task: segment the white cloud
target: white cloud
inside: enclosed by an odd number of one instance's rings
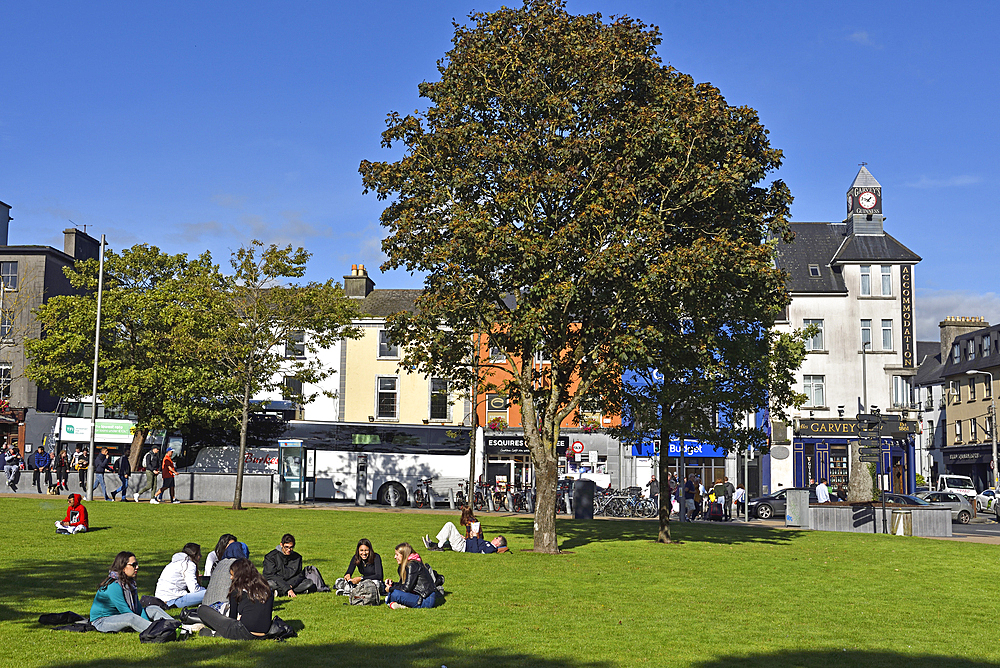
[[[908,187],[926,189],[959,187],[979,184],[982,180],[980,177],[971,175],[958,175],[949,178],[939,179],[933,179],[923,176],[917,181],[905,184]]]
[[[1000,294],[992,292],[978,293],[967,291],[917,289],[915,301],[915,326],[917,339],[923,341],[940,341],[939,322],[950,316],[982,316],[991,324],[1000,323]]]
[[[854,32],[846,37],[847,40],[861,45],[877,48],[882,48],[874,42],[868,32],[859,30]]]

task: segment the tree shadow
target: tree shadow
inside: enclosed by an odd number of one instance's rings
[[[561,550],[569,550],[593,543],[635,541],[655,542],[659,528],[657,520],[583,520],[557,519],[557,534],[560,540],[559,546]],[[779,545],[789,544],[805,532],[762,526],[728,525],[670,522],[672,540],[677,543],[696,542],[731,545],[749,543]],[[505,532],[531,540],[534,536],[533,518],[517,518],[509,522]]]
[[[238,657],[238,665],[293,665],[297,668],[338,665],[389,665],[400,668],[435,666],[509,668],[528,666],[539,668],[609,668],[611,663],[603,661],[584,661],[572,658],[548,658],[509,648],[494,647],[475,650],[468,649],[455,639],[454,634],[441,634],[413,643],[395,644],[390,640],[379,645],[350,641],[344,643],[304,644],[299,638],[280,643],[265,640],[237,642],[220,639],[196,638],[184,642],[158,645],[154,660],[159,665],[231,666]],[[96,659],[78,660],[68,658],[61,662],[51,664],[51,668],[117,668],[122,665],[122,656]]]
[[[868,651],[854,650],[801,650],[776,653],[718,657],[693,665],[699,668],[731,668],[736,665],[745,668],[829,668],[834,665],[843,668],[868,668],[875,665],[881,668],[987,668],[997,668],[1000,664],[981,660],[975,660],[938,655],[903,654],[881,650]]]

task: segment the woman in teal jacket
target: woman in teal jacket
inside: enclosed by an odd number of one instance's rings
[[[122,551],[116,556],[108,576],[101,584],[95,596],[90,612],[90,621],[97,630],[104,633],[118,632],[130,628],[141,633],[157,619],[171,619],[170,615],[157,606],[148,606],[144,609],[140,607],[135,578],[139,567],[136,557],[132,552]]]

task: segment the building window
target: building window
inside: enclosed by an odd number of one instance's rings
[[[892,287],[891,266],[885,265],[881,265],[881,292],[882,296],[892,296]]]
[[[388,331],[383,329],[379,331],[379,341],[378,358],[399,358],[399,346],[392,343]]]
[[[377,382],[376,418],[380,419],[398,419],[398,377],[391,377],[379,376]]]
[[[7,309],[0,311],[0,339],[6,340],[12,338],[13,326],[13,311]]]
[[[305,358],[305,342],[304,344],[305,333],[301,331],[290,333],[286,342],[285,351],[285,358],[301,359]]]
[[[12,366],[9,364],[0,364],[0,398],[5,399],[9,399],[11,395],[12,373]]]
[[[969,422],[970,422],[969,428],[970,436],[970,442],[977,442],[977,433],[978,432],[977,425],[975,418],[971,418]]]
[[[861,340],[862,350],[868,350],[871,346],[871,319],[861,319]]]
[[[991,338],[989,334],[987,334],[982,337],[982,356],[988,356],[992,353],[991,344]]]
[[[807,397],[806,403],[804,405],[810,407],[820,407],[825,406],[825,376],[819,375],[804,375],[804,392]]]
[[[861,275],[860,294],[863,296],[871,296],[871,265],[862,265],[860,269],[861,271]]]
[[[960,357],[961,357],[959,344],[955,343],[952,348],[952,353],[953,363],[957,363],[960,362]]]
[[[820,319],[804,319],[803,323],[806,328],[813,326],[817,327],[817,332],[811,337],[805,341],[806,351],[818,351],[825,350],[824,333],[824,320]]]
[[[435,420],[446,421],[450,419],[449,383],[447,379],[432,378],[430,385],[430,419]]]
[[[13,261],[0,262],[0,283],[8,290],[18,290],[18,262]]]
[[[967,360],[974,360],[976,357],[975,339],[970,339],[967,343]]]
[[[892,403],[894,407],[899,407],[908,408],[912,402],[911,397],[911,388],[910,377],[906,376],[893,376],[892,381]]]
[[[960,384],[958,380],[949,381],[949,395],[956,401],[960,401]]]
[[[960,420],[956,420],[954,424],[955,424],[955,439],[956,443],[962,442],[962,425]]]
[[[300,379],[293,377],[287,376],[283,378],[282,386],[282,394],[284,399],[291,399],[300,397],[302,393],[302,382]]]
[[[984,382],[984,398],[988,399],[992,397],[992,379],[990,376],[989,379]]]
[[[809,264],[809,271],[810,277],[821,277],[819,266],[815,264]]]
[[[971,401],[976,398],[976,377],[969,377],[969,400]]]
[[[932,448],[934,441],[934,422],[929,420],[927,424],[928,425],[927,430],[927,434],[928,434],[927,438],[930,445]]]
[[[884,319],[881,321],[882,337],[882,350],[893,350],[892,319]]]
[[[499,347],[491,345],[489,349],[489,357],[490,361],[495,362],[501,362],[506,361],[506,356],[503,350]]]

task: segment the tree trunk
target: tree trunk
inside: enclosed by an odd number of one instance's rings
[[[667,463],[669,450],[669,440],[670,434],[665,422],[661,423],[660,436],[660,449],[658,465],[659,501],[659,529],[656,543],[671,543],[670,525],[671,501],[668,482],[669,468]]]
[[[136,471],[139,467],[142,455],[142,448],[148,434],[148,430],[144,429],[136,429],[134,433],[128,460],[132,471]]]
[[[237,467],[237,473],[236,484],[232,509],[237,510],[242,510],[242,491],[246,452],[249,415],[250,389],[250,384],[246,383],[244,389],[244,394],[242,404],[241,424],[240,435],[240,446]]]
[[[559,553],[556,530],[556,508],[558,479],[557,474],[557,461],[554,454],[543,458],[533,457],[534,461],[536,484],[536,500],[534,528],[534,541],[533,548],[535,552],[554,554]]]
[[[848,503],[864,503],[871,502],[873,498],[873,485],[868,466],[860,460],[860,447],[857,441],[852,441],[850,447],[850,474],[848,488]]]

